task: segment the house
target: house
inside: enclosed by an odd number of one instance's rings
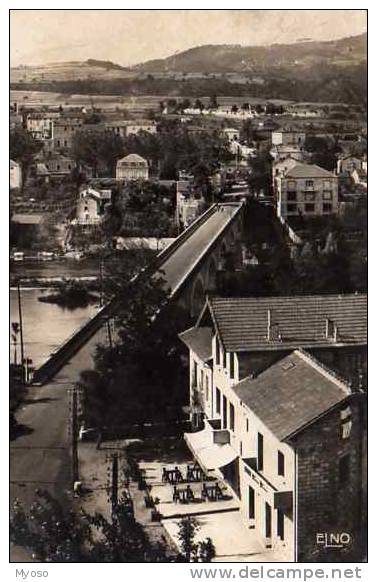
[[[202,214],[205,208],[205,201],[203,197],[195,195],[192,189],[191,181],[185,180],[180,180],[176,182],[176,203],[177,217],[185,229],[201,214]]]
[[[355,184],[360,186],[367,191],[368,183],[367,171],[362,168],[362,167],[358,169],[355,168],[351,173],[351,177],[353,180]],[[368,166],[363,166],[366,167]]]
[[[72,148],[74,135],[83,127],[83,121],[81,117],[62,117],[53,121],[52,134],[51,148],[56,151],[57,150],[65,151]]]
[[[37,171],[37,176],[44,176],[50,178],[58,178],[66,176],[69,176],[76,165],[74,159],[55,152],[49,152],[44,155],[39,157],[36,167]]]
[[[21,188],[22,182],[22,174],[21,165],[15,161],[10,159],[10,180],[9,178],[10,189],[16,189]]]
[[[272,174],[273,182],[274,184],[275,177],[283,174],[287,171],[292,168],[297,164],[297,160],[296,159],[289,156],[286,158],[281,160],[275,161],[272,164]]]
[[[130,154],[117,161],[116,170],[116,179],[120,181],[143,180],[148,180],[149,175],[148,162],[143,158],[137,154]]]
[[[351,175],[354,170],[362,170],[363,160],[355,156],[347,156],[342,158],[338,159],[337,164],[337,174],[346,174]]]
[[[71,223],[75,225],[86,226],[95,226],[99,224],[102,219],[104,214],[105,206],[111,202],[111,190],[99,190],[89,187],[88,187],[80,191],[76,209],[76,217]]]
[[[322,561],[324,548],[316,534],[323,532],[347,532],[354,542],[359,539],[365,474],[362,465],[365,453],[365,442],[363,393],[358,382],[350,382],[357,377],[361,360],[365,366],[367,333],[367,301],[365,295],[321,296],[255,298],[209,298],[196,324],[179,336],[190,351],[190,407],[193,432],[185,434],[185,439],[196,459],[206,473],[225,480],[236,496],[242,518],[264,546],[283,555],[286,561]],[[355,547],[351,544],[344,547],[343,561],[347,561]],[[346,380],[339,375],[339,368],[344,373]]]
[[[271,137],[272,145],[279,146],[279,145],[290,146],[296,146],[303,149],[305,142],[306,138],[306,134],[304,132],[293,130],[288,130],[283,129],[281,130],[271,132]]]
[[[338,177],[332,173],[316,165],[302,163],[298,163],[281,174],[275,176],[274,182],[277,216],[284,219],[293,215],[316,216],[330,215],[339,212],[338,195]]]
[[[128,136],[133,134],[137,134],[140,132],[147,132],[151,134],[157,133],[157,125],[155,121],[151,120],[113,120],[115,121],[110,121],[105,124],[105,127],[112,132],[117,135],[124,138]]]
[[[225,138],[229,141],[239,141],[240,137],[240,132],[238,129],[232,128],[225,128],[221,130],[221,136]]]
[[[297,145],[285,145],[273,145],[270,150],[270,154],[274,161],[278,162],[284,160],[288,158],[292,158],[298,161],[304,161],[306,154],[305,150],[301,147]]]
[[[33,112],[26,115],[26,130],[36,139],[40,141],[47,142],[52,140],[53,132],[54,115],[49,113],[49,114]]]

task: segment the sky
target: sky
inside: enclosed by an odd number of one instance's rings
[[[360,34],[367,31],[367,10],[11,10],[10,21],[11,67],[23,64],[41,64],[71,60],[85,60],[89,58],[112,61],[127,66],[157,58],[162,58],[192,47],[207,44],[267,45],[274,43],[293,43],[300,39],[327,40]]]

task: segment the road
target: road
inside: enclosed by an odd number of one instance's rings
[[[160,268],[164,273],[167,284],[173,293],[194,267],[196,263],[218,236],[222,230],[239,210],[241,206],[230,206],[220,205],[219,210],[215,212],[185,241],[176,249],[172,256],[167,259]]]
[[[69,402],[68,391],[76,382],[81,371],[93,367],[92,355],[97,344],[106,341],[105,329],[101,329],[83,346],[59,372],[52,381],[43,386],[30,388],[26,401],[17,412],[16,416],[17,420],[24,428],[23,433],[10,442],[10,500],[17,498],[28,506],[33,501],[36,488],[45,489],[60,499],[64,499],[70,485],[70,454],[68,436]],[[16,548],[11,557],[15,561],[19,561],[19,553]]]

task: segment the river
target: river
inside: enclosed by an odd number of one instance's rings
[[[23,321],[24,356],[31,358],[35,367],[39,366],[48,358],[50,353],[54,350],[97,311],[97,305],[90,305],[84,308],[79,308],[72,310],[53,304],[38,301],[38,297],[51,291],[47,289],[27,288],[21,290],[21,300]],[[10,322],[19,322],[17,292],[14,288],[10,290]],[[11,361],[14,362],[14,349],[11,345]],[[18,362],[20,357],[20,348],[18,344]]]

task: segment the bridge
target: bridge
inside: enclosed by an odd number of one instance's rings
[[[168,246],[160,252],[143,273],[156,278],[161,270],[166,289],[171,298],[186,308],[193,318],[199,313],[204,303],[206,294],[216,290],[217,271],[223,268],[226,257],[237,250],[242,233],[243,203],[234,202],[213,205],[199,217]],[[101,309],[50,355],[49,359],[34,372],[33,384],[42,384],[54,376],[72,356],[85,346],[90,339],[116,311],[117,305],[115,300]]]

